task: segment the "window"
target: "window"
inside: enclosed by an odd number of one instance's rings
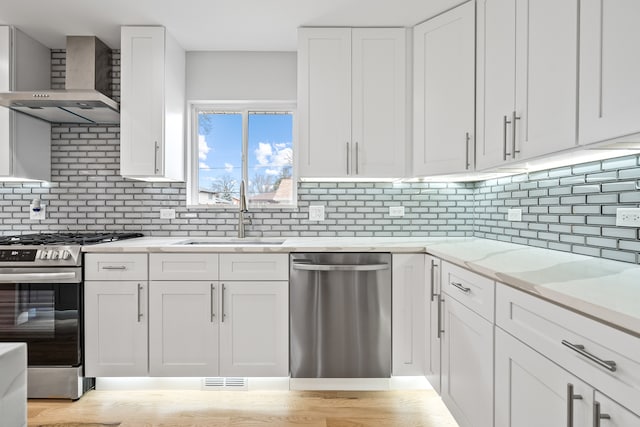
[[[240,184],[244,179],[249,207],[290,207],[295,205],[295,178],[293,174],[293,143],[294,113],[292,104],[268,105],[257,104],[195,104],[192,109],[192,117],[193,123],[189,205],[203,205],[221,207],[237,207],[239,200]]]

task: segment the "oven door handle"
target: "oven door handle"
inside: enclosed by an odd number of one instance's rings
[[[43,273],[0,273],[0,282],[9,282],[13,283],[18,282],[34,282],[46,280],[46,281],[57,280],[77,280],[76,272],[47,272]]]

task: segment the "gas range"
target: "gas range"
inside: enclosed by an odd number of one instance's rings
[[[0,266],[21,267],[25,266],[36,267],[57,267],[78,266],[82,264],[80,253],[83,246],[141,237],[144,235],[140,233],[66,233],[38,233],[8,236],[0,236]]]
[[[144,236],[139,233],[37,233],[11,236],[0,236],[0,342],[27,342],[28,372],[27,394],[29,398],[63,398],[76,399],[93,386],[93,379],[84,377],[83,362],[83,295],[84,291],[81,246],[127,239]]]

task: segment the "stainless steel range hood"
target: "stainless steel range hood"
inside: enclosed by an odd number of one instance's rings
[[[111,94],[110,86],[111,78],[111,53],[109,48],[102,42],[94,36],[67,36],[65,90],[57,90],[19,91],[0,93],[0,105],[25,114],[53,123],[102,124],[119,124],[119,107],[117,102],[110,98]]]

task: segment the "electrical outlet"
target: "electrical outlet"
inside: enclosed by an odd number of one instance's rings
[[[393,206],[389,207],[389,216],[392,217],[403,217],[405,213],[405,209],[404,206]]]
[[[618,208],[616,211],[616,226],[640,227],[640,208]]]
[[[176,218],[175,209],[160,209],[160,219],[174,219]]]
[[[309,206],[309,220],[312,221],[324,221],[325,217],[324,206]]]
[[[512,209],[508,209],[507,214],[507,220],[510,221],[522,221],[522,209],[518,208],[514,208]]]

